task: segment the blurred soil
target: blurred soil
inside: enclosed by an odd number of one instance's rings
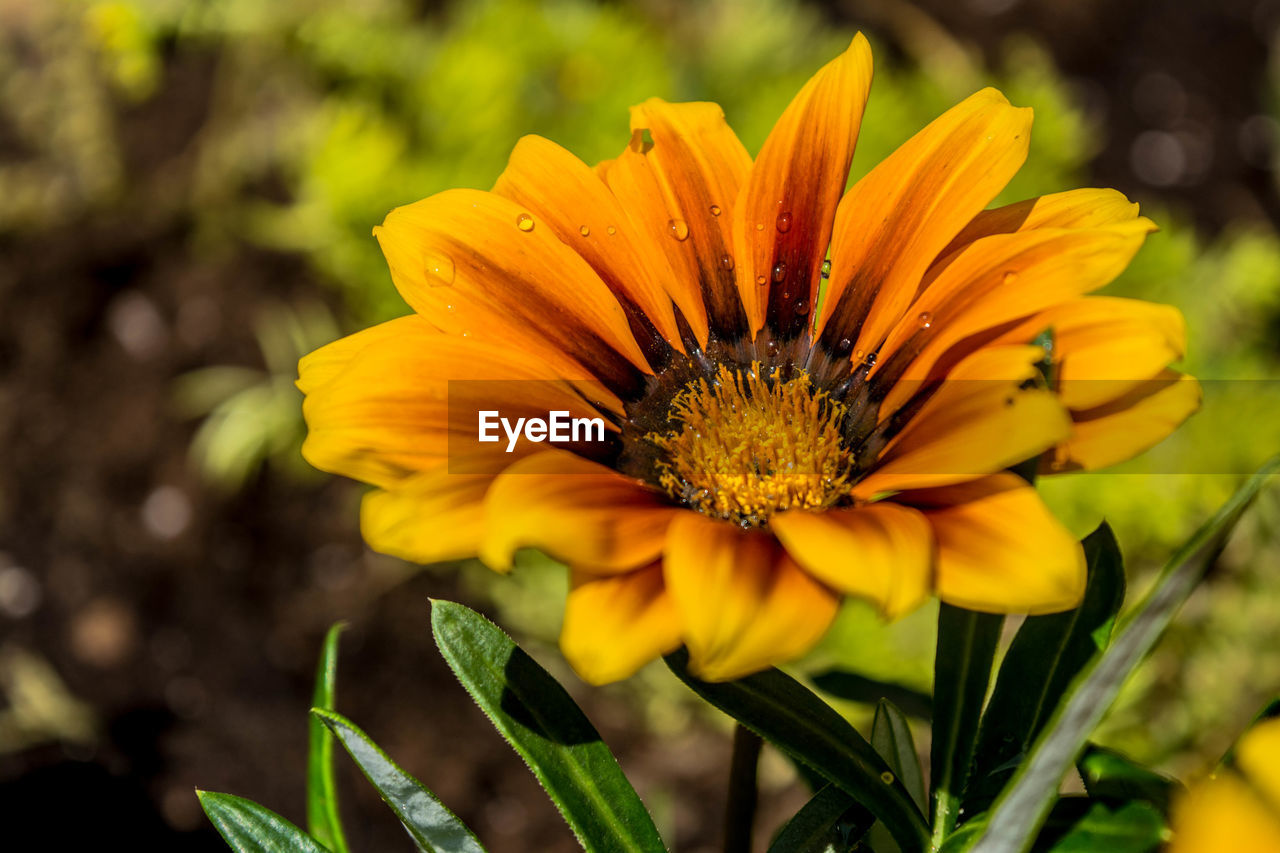
[[[365,552],[356,529],[358,488],[324,477],[304,483],[266,471],[233,498],[203,486],[186,458],[193,425],[174,416],[169,396],[172,378],[200,365],[259,363],[251,322],[264,303],[328,296],[299,258],[244,248],[213,256],[191,250],[191,224],[162,200],[190,166],[185,152],[204,115],[212,57],[186,56],[166,71],[166,88],[141,106],[116,106],[126,151],[127,199],[55,229],[4,238],[0,252],[0,579],[18,591],[19,606],[0,616],[0,656],[39,649],[71,698],[92,708],[97,728],[82,744],[40,744],[0,757],[0,824],[39,829],[41,849],[77,849],[117,838],[133,849],[224,850],[204,821],[192,792],[195,786],[244,794],[302,822],[307,707],[315,652],[329,622],[350,619],[340,666],[340,707],[459,813],[495,851],[577,849],[570,833],[523,765],[457,685],[430,643],[426,599],[459,597],[454,572],[421,572],[402,582],[403,567]],[[1257,16],[1276,14],[1276,3],[951,3],[934,0],[924,5],[956,34],[992,47],[1022,27],[1046,36],[1061,66],[1105,100],[1173,80],[1184,105],[1179,117],[1103,106],[1111,129],[1095,178],[1101,184],[1187,201],[1209,231],[1247,208],[1261,218],[1276,214],[1269,176],[1236,145],[1240,125],[1260,109],[1266,46],[1253,37]],[[681,851],[715,848],[730,744],[720,729],[699,723],[675,744],[644,733],[627,691],[572,688],[643,793],[669,804]],[[1129,152],[1143,132],[1176,132],[1190,114],[1225,155],[1194,180],[1156,189],[1135,179]],[[408,842],[369,789],[344,768],[353,850],[408,849]],[[832,6],[834,15],[857,17],[859,3]],[[764,822],[801,795],[790,788]]]

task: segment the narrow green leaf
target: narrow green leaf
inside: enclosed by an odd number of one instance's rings
[[[307,811],[308,827],[311,834],[335,853],[348,853],[348,848],[341,822],[333,766],[333,738],[329,731],[319,720],[312,718],[309,722],[309,740],[307,786]],[[316,672],[312,702],[314,707],[332,710],[335,705],[336,678],[339,637],[346,624],[340,621],[329,628],[324,641]]]
[[[1028,760],[1022,764],[994,806],[986,832],[974,848],[975,853],[1003,853],[1026,850],[1053,803],[1059,784],[1089,736],[1113,703],[1125,679],[1153,647],[1180,606],[1196,587],[1220,550],[1224,540],[1271,474],[1280,469],[1280,457],[1275,457],[1247,482],[1175,554],[1152,589],[1119,629],[1107,651],[1096,654],[1078,676],[1037,741]]]
[[[782,828],[768,849],[768,853],[849,853],[865,835],[875,821],[875,817],[864,807],[857,803],[845,792],[835,785],[828,784],[819,790]]]
[[[872,679],[858,674],[840,670],[829,670],[811,677],[818,690],[838,698],[875,705],[880,699],[887,699],[909,716],[926,721],[932,719],[932,697],[927,693],[899,684]]]
[[[866,807],[885,823],[905,852],[920,851],[927,847],[927,833],[923,818],[904,785],[875,750],[847,721],[800,683],[774,668],[735,681],[715,683],[700,681],[688,671],[688,654],[683,648],[665,658],[670,669],[697,694],[791,756],[813,768]]]
[[[365,733],[343,716],[328,710],[312,708],[313,719],[319,722],[339,740],[363,773],[405,827],[418,849],[424,853],[484,853],[484,849],[471,831],[421,783],[398,766]]]
[[[522,756],[567,821],[586,851],[661,851],[666,850],[650,816],[602,739],[562,686],[497,627],[472,610],[452,602],[434,600],[431,612],[432,628],[438,648],[461,683],[511,746]]]
[[[926,798],[920,765],[907,719],[900,709],[883,697],[877,704],[871,734],[871,745],[884,759],[891,769],[901,780],[922,814],[926,806]]]
[[[1091,743],[1076,764],[1086,790],[1092,798],[1116,802],[1141,801],[1150,803],[1162,814],[1167,815],[1172,797],[1184,787],[1178,781],[1144,767],[1118,752]]]
[[[937,848],[955,826],[972,759],[982,708],[990,681],[991,670],[1003,623],[1003,616],[974,612],[944,603],[940,606],[935,662],[933,738],[931,750],[931,763],[933,847]]]
[[[296,826],[272,811],[254,802],[234,795],[197,790],[197,795],[206,814],[231,848],[239,853],[330,853],[327,849]]]
[[[1081,797],[1062,798],[1056,804],[1032,849],[1038,853],[1100,853],[1156,853],[1167,839],[1168,832],[1162,815],[1149,803],[1137,801],[1115,806]]]
[[[967,812],[976,813],[986,810],[998,795],[1056,707],[1072,680],[1096,652],[1106,647],[1125,593],[1125,578],[1119,546],[1109,526],[1104,522],[1082,542],[1087,564],[1087,585],[1080,607],[1061,613],[1028,617],[1018,631],[1002,663],[991,699],[983,716],[971,780],[963,803]]]

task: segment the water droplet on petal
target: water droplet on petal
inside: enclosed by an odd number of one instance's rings
[[[931,313],[926,311],[919,314],[918,318],[921,329],[931,329],[933,317]]]
[[[784,262],[779,261],[774,266],[772,272],[772,278],[774,282],[780,282],[786,277],[786,266]]]
[[[582,225],[579,230],[580,234],[584,237],[590,236],[590,228],[586,225]]]
[[[809,310],[809,304],[807,300],[802,299],[797,301],[795,307],[795,311],[800,315],[806,315]]]
[[[766,286],[768,279],[763,275],[759,275],[756,279],[757,284],[760,286]]]
[[[616,234],[616,227],[611,225],[607,227],[607,233],[611,236]]]
[[[875,366],[877,359],[877,354],[874,352],[868,354],[865,358],[865,363],[869,366]]]
[[[821,267],[821,277],[825,279],[830,277],[831,269],[831,264],[830,260],[824,260]]]
[[[710,211],[713,216],[719,216],[721,213],[721,209],[718,205],[712,204],[710,207]]]
[[[781,233],[785,233],[789,231],[791,227],[792,217],[790,212],[781,212],[776,219],[776,228]]]
[[[685,241],[689,236],[689,229],[688,225],[684,220],[678,219],[673,219],[668,221],[668,227],[671,234],[677,241]]]
[[[864,350],[859,349],[853,353],[853,358],[856,363],[861,363],[864,361],[866,354]],[[850,340],[846,338],[840,343],[844,344]]]
[[[780,347],[779,343],[775,340],[769,340],[766,345],[766,351],[771,357],[778,354]]]
[[[432,254],[425,260],[425,269],[428,275],[428,284],[432,286],[441,287],[451,286],[454,282],[455,276],[455,264],[449,256],[442,254]]]
[[[1012,283],[1017,277],[1017,273],[1014,271],[1006,271],[1003,275],[1003,283],[1007,285]]]
[[[522,213],[517,216],[516,222],[518,229],[524,232],[529,232],[533,230],[535,226],[535,223],[533,217],[526,213]]]
[[[849,337],[842,337],[838,343],[837,346],[840,351],[847,351],[852,348],[853,342]]]
[[[756,226],[756,230],[759,231],[763,231],[765,227],[763,223],[757,223]]]
[[[734,260],[731,255],[725,254],[720,259],[720,264],[723,269],[727,271],[730,271],[734,269]]]

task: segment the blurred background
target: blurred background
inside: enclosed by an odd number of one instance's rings
[[[954,102],[987,84],[1037,112],[1030,157],[1001,202],[1084,185],[1119,187],[1162,226],[1112,292],[1174,303],[1188,315],[1190,372],[1210,379],[1280,379],[1280,206],[1275,169],[1280,140],[1279,0],[838,0],[834,2],[262,0],[0,0],[0,826],[40,829],[46,847],[125,837],[134,849],[224,850],[205,823],[192,788],[238,792],[302,823],[306,719],[315,654],[330,622],[348,619],[339,673],[339,705],[498,850],[576,850],[571,835],[529,774],[450,676],[429,639],[427,597],[457,598],[493,616],[562,679],[601,730],[679,851],[716,849],[729,751],[726,721],[696,705],[659,664],[620,686],[587,690],[555,651],[565,572],[533,557],[500,581],[475,564],[418,569],[366,551],[356,530],[360,486],[309,470],[297,455],[304,428],[294,381],[297,356],[342,334],[405,312],[369,231],[390,209],[452,186],[490,187],[519,135],[546,134],[590,162],[614,156],[627,141],[627,107],[650,96],[717,101],[752,152],[805,79],[863,29],[876,51],[876,77],[853,169],[855,177]],[[1180,777],[1203,771],[1280,685],[1280,501],[1272,491],[1246,521],[1209,581],[1125,692],[1101,739]],[[1263,382],[1197,416],[1172,452],[1211,454],[1213,474],[1172,474],[1142,458],[1112,474],[1060,478],[1044,484],[1045,495],[1080,535],[1107,516],[1129,558],[1131,601],[1171,549],[1274,447],[1280,403]],[[844,669],[928,690],[935,612],[929,608],[887,628],[854,603],[799,673]],[[339,758],[353,850],[409,849],[398,824]],[[765,751],[761,840],[805,795],[782,758]],[[857,723],[868,720],[865,706],[840,703]]]

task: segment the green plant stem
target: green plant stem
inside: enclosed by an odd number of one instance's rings
[[[729,781],[724,836],[724,853],[750,853],[752,846],[754,820],[757,804],[757,779],[758,763],[762,745],[761,737],[742,725],[738,723],[735,727]]]

